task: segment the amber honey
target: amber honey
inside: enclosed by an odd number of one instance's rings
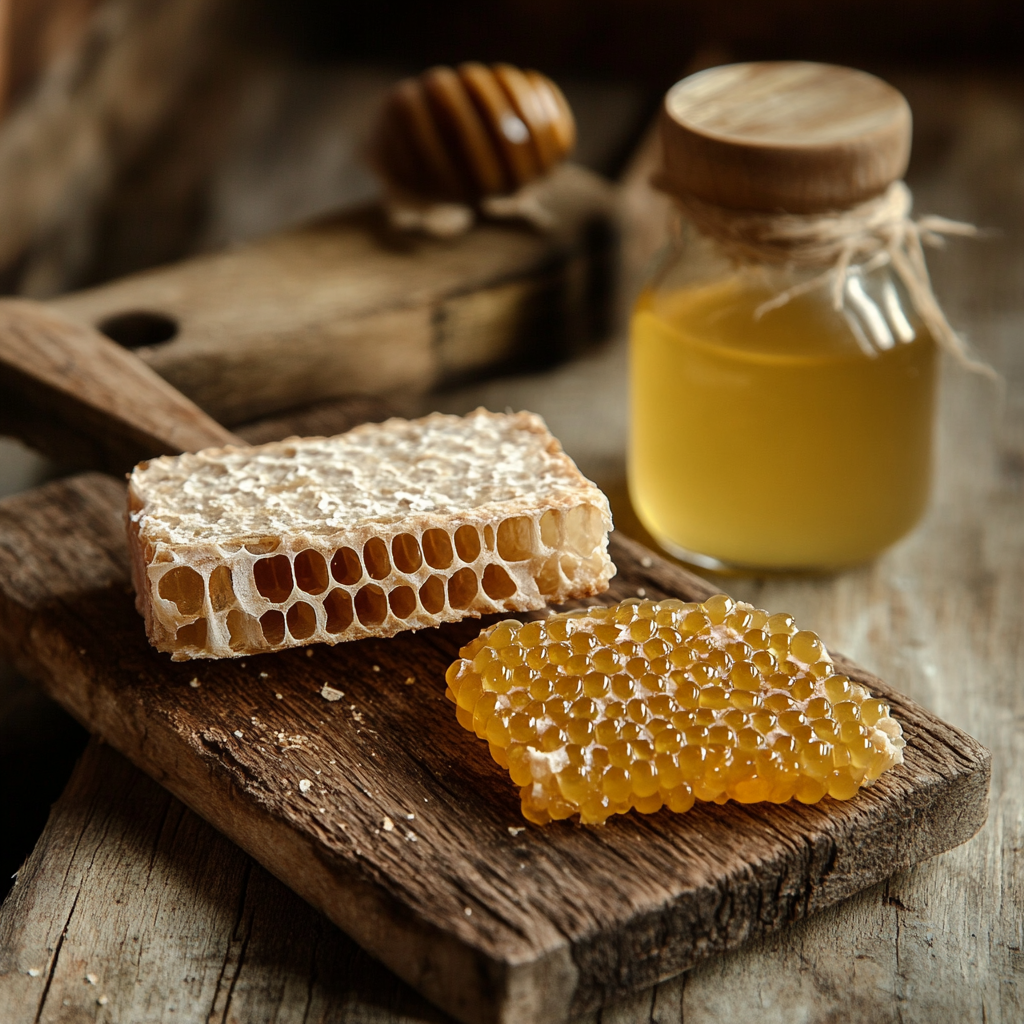
[[[537,825],[577,815],[583,823],[596,824],[626,812],[687,811],[697,801],[752,803],[849,799],[903,759],[903,731],[885,702],[871,696],[862,685],[835,671],[830,656],[815,633],[798,629],[790,615],[765,611],[718,594],[702,604],[629,599],[614,607],[592,607],[525,624],[509,619],[483,631],[448,669],[446,680],[460,725],[488,742],[491,755],[519,787],[524,817]]]
[[[878,347],[865,326],[832,307],[825,287],[799,296],[758,316],[758,309],[778,293],[755,274],[738,271],[714,281],[673,288],[648,288],[637,304],[631,328],[631,394],[630,493],[638,516],[654,537],[669,550],[701,564],[780,569],[840,567],[871,558],[907,532],[923,513],[929,492],[936,347],[928,334],[897,311],[890,348]],[[874,309],[885,317],[887,303],[880,297]]]

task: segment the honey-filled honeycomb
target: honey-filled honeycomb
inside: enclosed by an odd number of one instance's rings
[[[233,657],[316,642],[332,643],[414,629],[505,610],[521,611],[604,591],[615,569],[606,553],[611,517],[605,495],[580,474],[538,417],[528,413],[494,414],[481,410],[464,417],[440,415],[365,425],[333,438],[296,438],[252,448],[226,448],[152,460],[135,469],[129,484],[128,530],[137,603],[152,643],[178,660],[200,657]]]
[[[798,630],[790,615],[769,613],[720,595],[703,602],[628,600],[614,607],[595,607],[524,624],[512,619],[500,622],[465,647],[447,672],[448,698],[456,702],[459,723],[489,743],[491,754],[521,789],[522,813],[537,825],[577,815],[583,823],[599,823],[631,809],[650,814],[664,807],[683,813],[697,800],[717,802],[817,802],[827,795],[844,801],[902,760],[903,732],[883,701],[872,697],[863,686],[838,673],[815,633]]]

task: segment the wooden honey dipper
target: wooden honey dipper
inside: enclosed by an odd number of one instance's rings
[[[467,62],[454,68],[439,66],[396,84],[386,96],[371,147],[371,159],[392,200],[402,204],[422,205],[442,203],[472,206],[511,195],[543,176],[566,157],[575,142],[575,124],[571,109],[557,85],[539,72],[521,70],[510,65]],[[500,204],[487,210],[500,216],[523,213],[514,205],[502,208]]]

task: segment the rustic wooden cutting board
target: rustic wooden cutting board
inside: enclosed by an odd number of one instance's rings
[[[901,868],[969,839],[986,818],[990,757],[980,745],[867,673],[838,659],[844,670],[890,701],[907,737],[906,762],[851,802],[816,805],[699,805],[686,815],[623,816],[598,829],[563,823],[524,829],[515,788],[477,739],[459,727],[443,691],[442,672],[478,627],[472,621],[394,638],[293,651],[228,662],[173,663],[150,648],[132,603],[122,522],[123,486],[109,477],[86,475],[50,485],[0,504],[0,641],[10,656],[70,711],[232,839],[438,1005],[465,1022],[554,1022],[677,973],[696,962],[832,904]],[[611,551],[620,570],[607,600],[639,594],[705,598],[711,586],[616,534]],[[319,694],[326,681],[345,695],[330,703]]]

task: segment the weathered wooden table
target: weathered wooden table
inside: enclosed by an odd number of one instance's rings
[[[989,823],[975,839],[766,940],[707,962],[682,976],[595,1016],[603,1022],[808,1021],[1018,1022],[1024,1018],[1024,795],[1019,784],[1024,763],[1024,289],[1024,91],[1020,83],[975,77],[891,77],[907,93],[918,121],[910,180],[920,209],[999,228],[1000,234],[977,243],[958,243],[932,259],[936,287],[951,318],[1006,380],[1003,392],[953,366],[944,366],[936,492],[927,520],[909,537],[872,565],[834,576],[722,580],[723,589],[766,606],[790,610],[826,640],[985,744],[994,756]],[[218,834],[107,748],[92,745],[75,774],[0,916],[0,1019],[12,1021],[431,1021],[441,1016]],[[570,452],[616,499],[619,526],[638,533],[623,497],[624,359],[620,344],[592,359],[543,377],[508,380],[438,398],[444,408],[527,406],[545,415]]]

